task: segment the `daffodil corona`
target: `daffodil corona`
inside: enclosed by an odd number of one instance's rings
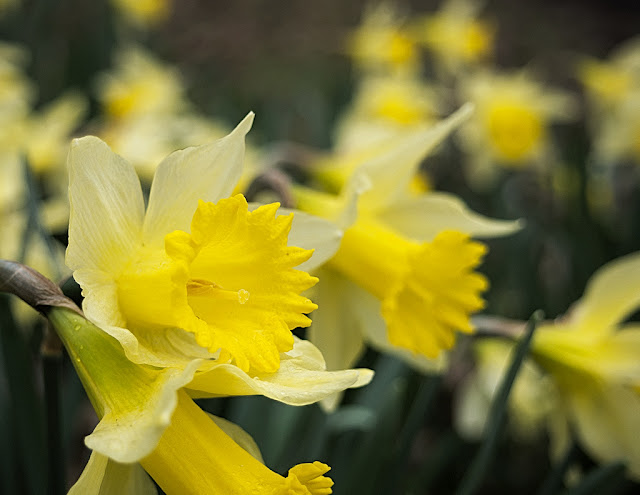
[[[286,245],[293,215],[275,217],[279,204],[266,205],[250,212],[243,196],[238,195],[215,204],[200,202],[192,220],[190,233],[178,230],[165,236],[165,249],[154,251],[143,247],[117,278],[119,305],[128,325],[132,327],[160,328],[172,326],[192,332],[198,344],[213,353],[220,351],[219,360],[235,360],[236,365],[245,371],[275,372],[279,366],[279,354],[293,349],[292,328],[309,326],[310,320],[304,315],[317,307],[299,293],[313,286],[317,279],[292,268],[309,259],[313,252]]]

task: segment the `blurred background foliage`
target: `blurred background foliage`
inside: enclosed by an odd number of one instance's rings
[[[174,1],[165,20],[146,30],[123,20],[113,1],[25,0],[5,8],[0,24],[3,41],[21,45],[26,51],[25,74],[37,90],[32,106],[37,112],[72,88],[88,100],[87,114],[74,131],[77,135],[94,132],[102,110],[95,77],[114,67],[120,47],[133,43],[143,47],[180,73],[191,109],[230,128],[252,109],[257,115],[249,140],[256,148],[284,140],[323,150],[331,147],[336,121],[354,97],[358,73],[346,52],[346,40],[360,22],[368,2],[331,0],[310,2],[300,0],[211,2],[200,0]],[[508,169],[487,189],[475,189],[464,174],[464,159],[457,141],[451,139],[423,165],[433,188],[458,194],[475,210],[497,218],[524,218],[527,226],[516,236],[489,241],[490,251],[482,268],[491,281],[486,313],[525,321],[538,308],[551,318],[561,315],[580,297],[591,274],[605,262],[640,249],[640,205],[638,164],[625,158],[607,173],[606,211],[595,208],[588,185],[592,139],[585,118],[585,96],[576,77],[576,63],[584,55],[605,59],[616,46],[638,34],[640,11],[634,0],[588,1],[528,1],[488,0],[481,14],[495,29],[494,66],[505,68],[531,67],[549,85],[570,91],[580,103],[577,119],[552,125],[553,143],[560,164],[556,173],[542,178],[530,170]],[[374,493],[397,494],[455,493],[478,451],[480,442],[463,438],[454,428],[456,394],[473,367],[472,339],[463,339],[451,360],[457,363],[442,375],[423,376],[395,358],[368,350],[359,364],[377,370],[372,385],[346,394],[342,407],[328,416],[317,406],[293,408],[258,397],[199,401],[206,410],[239,423],[255,438],[269,467],[281,473],[296,463],[319,459],[331,465],[336,494]],[[0,301],[1,340],[0,369],[0,493],[46,494],[56,483],[68,486],[76,479],[89,455],[81,440],[97,421],[70,363],[52,363],[38,354],[44,331],[40,321],[19,317],[4,296]],[[568,493],[635,493],[639,486],[626,478],[618,465],[599,466],[576,444],[563,459],[549,460],[549,440],[544,433],[525,440],[500,428],[497,449],[478,483],[478,493],[561,493],[566,481]],[[51,187],[39,176],[28,181],[27,206],[51,195]],[[409,16],[434,12],[440,1],[402,1],[401,10]],[[30,210],[27,232],[45,242],[47,237],[37,206]],[[46,394],[44,381],[61,372],[60,389]],[[51,227],[58,242],[66,243],[65,227]],[[64,288],[78,300],[80,291],[69,281]],[[21,252],[25,254],[28,235],[24,233]],[[56,397],[60,399],[60,415],[55,415]]]

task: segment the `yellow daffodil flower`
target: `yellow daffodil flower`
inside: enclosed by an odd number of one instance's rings
[[[347,53],[351,56],[358,67],[366,71],[387,73],[402,72],[415,72],[418,66],[418,52],[416,44],[403,29],[401,20],[391,4],[383,2],[372,6],[364,12],[360,26],[352,33],[347,43]]]
[[[525,72],[506,74],[485,72],[469,78],[462,86],[462,95],[476,105],[476,113],[461,130],[461,143],[468,153],[471,167],[469,172],[472,183],[480,187],[491,183],[498,172],[497,165],[513,168],[521,168],[534,165],[540,167],[552,161],[552,150],[549,144],[548,128],[551,121],[571,119],[574,112],[573,101],[570,96],[562,92],[545,88],[533,79]]]
[[[598,119],[620,108],[630,91],[637,90],[640,86],[640,39],[635,38],[625,42],[612,53],[606,61],[588,58],[579,63],[578,76],[586,91],[589,100]]]
[[[310,404],[349,387],[362,386],[372,378],[369,370],[326,371],[322,355],[311,343],[295,339],[290,330],[310,324],[306,314],[317,306],[299,294],[317,281],[305,272],[332,255],[338,245],[341,232],[328,222],[299,213],[277,216],[277,204],[250,209],[242,196],[227,198],[241,174],[245,137],[253,119],[252,113],[232,133],[216,142],[171,153],[157,168],[146,211],[139,182],[131,165],[114,153],[100,139],[88,137],[73,141],[69,157],[71,217],[66,261],[83,290],[85,316],[121,344],[127,358],[148,375],[165,377],[172,382],[168,389],[184,388],[192,398],[260,394],[291,405]],[[118,462],[135,462],[151,453],[169,423],[176,396],[173,392],[134,401],[119,393],[131,382],[107,375],[97,389],[118,401],[118,413],[108,414],[108,409],[96,407],[103,420],[86,445]],[[148,424],[147,441],[135,440],[133,447],[117,429],[127,417],[138,428]],[[300,468],[287,483],[307,483],[318,470]],[[157,390],[165,379],[143,377],[139,381],[151,380]],[[157,458],[158,473],[161,477],[166,459]],[[96,366],[111,366],[95,353]],[[137,419],[143,410],[150,419],[149,423]],[[222,467],[221,477],[233,468]],[[317,247],[312,259],[310,249]]]
[[[412,32],[416,40],[432,52],[440,66],[449,72],[455,73],[466,66],[485,60],[492,54],[494,42],[494,28],[489,24],[476,18],[480,5],[477,0],[447,0],[437,13],[420,17],[414,21]]]
[[[137,27],[142,28],[151,28],[166,20],[170,16],[172,0],[111,0],[112,4],[125,20]]]
[[[353,101],[338,123],[334,139],[334,149],[341,153],[359,150],[365,150],[384,140],[400,137],[418,126],[433,123],[439,112],[435,92],[426,86],[415,75],[401,74],[399,75],[372,75],[363,77],[360,82]]]
[[[630,476],[640,480],[640,446],[636,440],[640,431],[640,327],[635,323],[624,323],[625,319],[638,309],[640,302],[636,286],[640,271],[640,254],[636,253],[611,262],[599,270],[590,281],[583,297],[569,315],[561,320],[541,325],[535,332],[532,347],[533,357],[552,377],[558,389],[563,420],[572,426],[580,444],[598,461],[605,463],[622,460],[626,463]],[[554,439],[557,450],[567,443],[567,437]],[[553,433],[569,430],[554,428]]]
[[[152,114],[172,113],[185,107],[184,89],[180,74],[173,68],[163,64],[149,53],[138,47],[130,46],[117,51],[114,70],[104,74],[98,79],[97,84],[98,97],[107,115],[113,118],[123,119]]]
[[[321,307],[314,314],[310,338],[323,352],[330,368],[338,369],[356,361],[366,341],[386,351],[395,353],[422,368],[433,369],[434,363],[425,359],[439,357],[442,350],[453,347],[456,331],[472,332],[468,314],[483,308],[482,292],[487,288],[487,279],[474,271],[487,248],[468,237],[505,235],[518,229],[517,223],[489,219],[468,210],[459,199],[445,193],[409,194],[409,185],[424,157],[469,115],[470,108],[466,107],[448,119],[429,129],[422,129],[394,142],[356,166],[347,177],[339,196],[298,187],[294,191],[299,209],[332,218],[346,229],[339,251],[318,273],[321,281],[317,286],[315,299]]]

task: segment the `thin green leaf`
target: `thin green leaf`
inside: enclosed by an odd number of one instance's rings
[[[518,372],[528,352],[535,328],[542,319],[542,311],[536,311],[529,320],[523,337],[516,346],[513,359],[501,383],[490,410],[485,429],[485,439],[471,465],[467,471],[457,491],[457,495],[471,495],[478,490],[494,457],[501,428],[504,422],[509,395]]]

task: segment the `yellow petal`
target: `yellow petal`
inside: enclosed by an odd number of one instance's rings
[[[233,395],[262,395],[292,405],[304,405],[316,402],[334,393],[345,389],[363,386],[371,380],[374,372],[364,369],[351,369],[340,371],[325,371],[326,367],[321,353],[309,342],[296,339],[293,350],[282,354],[280,368],[274,373],[247,374],[236,366],[228,364],[212,364],[210,371],[199,372],[187,387],[191,396],[198,398]]]
[[[433,192],[417,197],[408,197],[396,202],[378,213],[378,219],[400,234],[417,241],[430,241],[439,233],[445,230],[454,230],[468,234],[475,237],[494,237],[508,235],[518,231],[522,226],[521,221],[510,221],[493,219],[476,213],[469,209],[462,200],[448,193]]]
[[[630,476],[636,481],[640,480],[640,445],[637,441],[637,435],[640,430],[640,396],[637,391],[627,387],[610,385],[602,386],[594,382],[582,382],[580,386],[570,389],[563,389],[565,399],[568,403],[569,410],[576,427],[579,441],[592,456],[602,463],[608,463],[622,460],[626,465]]]
[[[241,176],[245,147],[244,139],[252,125],[254,114],[250,112],[241,123],[227,136],[212,143],[174,152],[162,161],[156,171],[151,189],[148,208],[144,223],[144,242],[150,246],[162,246],[166,234],[175,230],[187,231],[199,200],[215,202],[230,195]]]
[[[382,210],[402,198],[408,193],[412,179],[417,172],[419,166],[423,159],[453,131],[471,115],[473,107],[466,104],[453,114],[435,125],[413,133],[399,141],[396,146],[361,165],[352,176],[351,180],[361,181],[357,174],[365,174],[371,182],[371,187],[362,194],[359,203],[361,210],[371,213]]]
[[[333,223],[316,216],[310,215],[300,211],[281,208],[277,211],[277,215],[293,213],[293,220],[289,237],[289,244],[298,247],[309,250],[313,250],[313,254],[310,259],[298,265],[297,269],[308,272],[313,270],[324,263],[335,254],[339,247],[342,236],[342,231]]]
[[[321,352],[325,360],[327,369],[332,370],[339,370],[352,367],[362,353],[364,346],[361,322],[355,317],[350,295],[354,285],[338,273],[328,268],[323,268],[316,273],[321,281],[314,291],[314,298],[320,307],[314,312],[312,323],[308,333],[310,342],[314,344]]]
[[[593,275],[576,310],[575,321],[585,332],[602,333],[609,333],[612,328],[640,306],[640,291],[634,290],[640,277],[640,253],[635,253],[610,262],[600,269]]]
[[[141,240],[141,231],[144,213],[144,204],[139,181],[132,166],[110,150],[106,144],[97,138],[90,136],[73,140],[68,160],[70,178],[69,195],[71,209],[69,227],[69,244],[66,257],[66,263],[72,270],[85,269],[93,269],[116,275],[120,272]]]
[[[142,461],[143,466],[166,493],[186,495],[192,494],[259,495],[267,494],[278,495],[320,495],[330,493],[330,480],[322,476],[329,468],[321,463],[297,466],[291,469],[288,477],[284,478],[270,470],[238,445],[217,426],[184,392],[180,392],[178,405],[171,424],[166,430],[154,452]]]
[[[393,355],[400,359],[413,368],[425,374],[440,373],[446,369],[449,361],[447,353],[442,351],[436,358],[429,358],[421,354],[417,354],[408,349],[394,345],[389,340],[386,323],[382,315],[381,302],[372,295],[354,284],[351,285],[350,295],[349,299],[352,305],[351,309],[363,330],[364,337],[367,344],[381,352]]]
[[[129,495],[157,495],[157,490],[155,484],[139,464],[124,464],[118,463],[94,451],[77,482],[72,486],[68,493],[70,495],[104,495],[108,494]]]

